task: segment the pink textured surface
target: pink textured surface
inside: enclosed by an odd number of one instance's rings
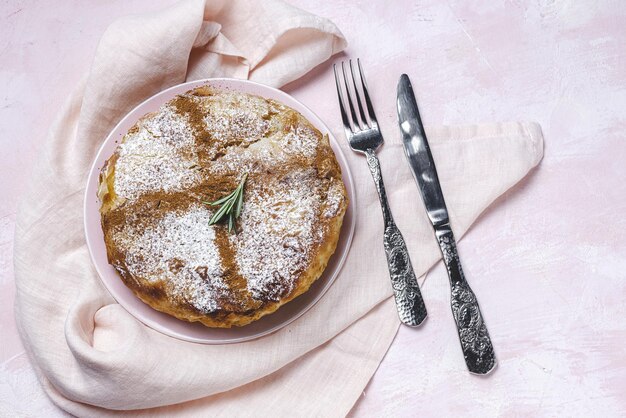
[[[332,19],[351,42],[346,54],[363,60],[381,124],[388,141],[396,141],[394,96],[397,77],[403,72],[410,74],[427,125],[529,119],[543,124],[547,153],[539,169],[492,206],[459,245],[466,273],[481,301],[501,365],[488,379],[471,376],[465,372],[449,308],[447,277],[441,265],[433,269],[422,290],[429,306],[429,321],[419,330],[402,328],[380,368],[353,411],[353,416],[440,416],[458,414],[478,416],[614,416],[626,414],[626,310],[623,299],[626,294],[626,146],[624,141],[626,96],[626,29],[626,3],[615,1],[516,0],[481,2],[423,0],[394,2],[372,1],[355,3],[296,0],[292,3]],[[13,311],[12,235],[18,200],[52,117],[79,77],[87,71],[101,32],[119,15],[160,8],[173,1],[130,0],[41,2],[8,0],[0,5],[0,157],[2,198],[0,202],[0,415],[63,416],[40,390],[16,332]],[[313,109],[334,130],[341,131],[332,78],[328,65],[322,65],[308,76],[284,89]],[[389,187],[393,187],[393,164],[404,157],[381,151],[381,159]]]

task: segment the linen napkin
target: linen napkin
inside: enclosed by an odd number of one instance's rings
[[[100,283],[86,250],[82,221],[83,194],[89,167],[107,133],[127,111],[154,93],[187,80],[220,76],[247,78],[277,87],[292,81],[346,46],[346,41],[333,23],[276,0],[252,1],[213,1],[193,0],[180,3],[162,12],[120,19],[103,34],[89,77],[82,81],[56,118],[18,215],[15,241],[16,315],[22,339],[45,390],[59,407],[78,416],[130,415],[135,416],[287,416],[336,416],[346,414],[360,395],[392,341],[398,326],[381,240],[382,221],[375,191],[363,158],[351,153],[342,141],[357,187],[357,226],[349,256],[335,284],[315,307],[289,326],[261,339],[233,345],[213,346],[184,342],[161,334],[141,324],[116,303]],[[495,199],[527,174],[542,159],[542,135],[538,126],[527,122],[464,127],[427,128],[457,237],[462,235],[479,215]],[[441,257],[426,217],[415,207],[420,197],[406,165],[387,167],[383,156],[383,168],[394,215],[405,236],[417,275],[422,275]],[[388,144],[384,153],[401,156],[400,144]],[[338,125],[336,135],[343,138]]]

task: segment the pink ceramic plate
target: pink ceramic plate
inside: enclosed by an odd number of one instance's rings
[[[173,337],[198,343],[215,344],[234,343],[254,339],[271,333],[289,324],[301,316],[313,306],[330,287],[338,274],[349,250],[355,226],[355,216],[353,209],[356,204],[353,181],[345,157],[329,129],[311,110],[289,95],[277,89],[249,81],[230,79],[207,79],[177,85],[157,94],[140,104],[123,118],[108,136],[99,151],[90,171],[86,191],[84,206],[84,217],[86,240],[93,262],[104,284],[118,303],[139,320],[151,328]],[[331,146],[341,167],[350,202],[344,221],[337,249],[322,276],[311,286],[310,290],[282,307],[276,312],[242,328],[220,329],[208,328],[200,324],[182,321],[153,309],[135,296],[124,284],[113,267],[108,263],[99,214],[100,202],[97,196],[99,172],[104,163],[113,153],[119,141],[140,117],[157,109],[175,96],[202,85],[208,85],[257,95],[279,101],[298,111],[323,133],[329,136]]]

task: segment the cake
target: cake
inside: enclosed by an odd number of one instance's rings
[[[101,201],[101,222],[109,261],[125,284],[145,303],[156,309],[186,321],[199,322],[209,327],[243,326],[277,310],[281,306],[305,292],[320,277],[336,247],[348,201],[339,166],[326,136],[295,110],[276,101],[235,91],[202,86],[174,98],[152,113],[145,115],[127,132],[101,170],[98,194]],[[210,204],[228,195],[242,183],[243,206],[231,229],[227,222],[209,223],[220,206]]]

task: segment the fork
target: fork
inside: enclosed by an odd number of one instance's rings
[[[418,326],[426,319],[427,311],[411,263],[406,245],[403,237],[395,223],[388,203],[379,162],[375,152],[384,142],[370,98],[359,59],[357,58],[358,76],[365,105],[369,118],[366,118],[363,102],[357,86],[357,77],[351,60],[349,60],[349,75],[346,69],[346,64],[342,62],[341,67],[347,100],[344,97],[340,75],[337,70],[337,65],[333,66],[340,109],[346,137],[352,150],[366,155],[367,162],[377,190],[382,210],[384,225],[383,243],[388,265],[394,297],[400,321],[404,324],[410,326]],[[349,109],[349,114],[346,110],[346,101]],[[354,109],[358,109],[359,117]]]

